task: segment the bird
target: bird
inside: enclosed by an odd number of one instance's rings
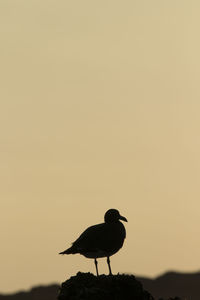
[[[109,275],[112,275],[112,272],[110,264],[110,257],[117,252],[122,248],[124,241],[126,237],[126,232],[125,228],[123,224],[120,220],[128,222],[126,218],[120,215],[119,211],[116,209],[109,209],[104,216],[104,223],[102,223],[88,227],[78,238],[78,239],[73,242],[71,247],[59,253],[60,254],[80,254],[86,257],[86,258],[90,258],[94,259],[96,271],[97,276],[99,276],[98,267],[98,263],[97,258],[107,257],[107,262],[109,271]]]

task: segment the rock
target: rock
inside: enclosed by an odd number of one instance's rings
[[[135,279],[134,275],[129,275],[121,274],[108,276],[106,275],[101,275],[97,277],[90,273],[84,273],[78,272],[77,275],[72,277],[63,283],[59,293],[58,300],[121,300],[154,300],[152,296],[148,292],[144,290],[141,283]]]

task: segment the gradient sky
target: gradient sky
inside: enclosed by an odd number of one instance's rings
[[[199,270],[200,226],[200,59],[199,17],[200,5],[199,0],[127,0],[123,1],[109,0],[94,1],[38,0],[0,0],[0,33],[1,37],[0,56],[0,152],[0,194],[1,204],[0,215],[1,247],[0,265],[1,279],[0,292],[10,292],[28,288],[34,285],[63,281],[80,270],[95,272],[93,261],[78,255],[61,257],[56,253],[68,247],[87,226],[102,222],[105,211],[110,208],[116,208],[128,219],[126,240],[123,249],[111,259],[113,273],[126,272],[138,275],[155,276],[168,270],[191,271]],[[108,273],[106,259],[100,259],[98,271]]]

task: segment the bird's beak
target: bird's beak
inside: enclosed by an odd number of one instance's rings
[[[126,218],[120,215],[119,219],[124,221],[127,222],[128,222]]]

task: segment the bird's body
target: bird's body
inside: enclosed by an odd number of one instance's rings
[[[123,245],[126,234],[124,225],[120,221],[118,222],[109,224],[105,223],[98,224],[90,227],[85,230],[80,236],[72,245],[73,246],[66,250],[60,254],[74,254],[79,253],[83,255],[88,258],[97,258],[110,256],[116,253]],[[115,245],[115,247],[112,246]]]
[[[97,262],[96,258],[107,257],[108,264],[110,273],[111,274],[110,262],[109,257],[118,252],[123,245],[126,234],[125,228],[123,224],[118,220],[120,219],[126,221],[126,218],[122,217],[117,210],[111,209],[106,212],[105,217],[105,222],[100,224],[94,225],[86,229],[72,245],[71,247],[64,251],[59,254],[74,254],[78,253],[86,257],[95,259],[95,264],[97,273],[98,274]]]

